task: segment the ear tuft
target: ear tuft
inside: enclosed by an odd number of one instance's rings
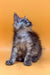
[[[14,21],[18,21],[19,17],[15,12],[14,15]]]
[[[23,17],[26,18],[27,18],[27,16]]]

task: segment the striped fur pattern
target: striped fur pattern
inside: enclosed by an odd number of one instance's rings
[[[29,66],[33,63],[31,62],[37,62],[41,55],[42,51],[41,41],[39,39],[38,35],[34,32],[33,32],[31,28],[32,28],[32,24],[26,17],[22,18],[21,18],[16,14],[14,14],[14,31],[13,44],[11,56],[9,60],[7,61],[6,62],[7,65],[13,65],[17,59],[17,61],[24,61],[24,65]]]

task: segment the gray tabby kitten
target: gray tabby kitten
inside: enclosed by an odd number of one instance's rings
[[[24,61],[24,65],[29,66],[33,63],[31,62],[37,62],[40,57],[42,52],[42,48],[41,43],[38,36],[35,32],[33,32],[31,28],[32,28],[32,24],[26,17],[22,18],[20,18],[15,12],[14,17],[14,33],[13,42],[13,46],[11,56],[9,60],[7,61],[6,62],[7,65],[12,65],[16,62],[14,61]]]

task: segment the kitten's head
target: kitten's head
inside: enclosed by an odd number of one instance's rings
[[[15,26],[17,30],[22,29],[30,29],[32,26],[32,24],[26,17],[22,18],[20,18],[15,12],[14,17],[14,28]]]

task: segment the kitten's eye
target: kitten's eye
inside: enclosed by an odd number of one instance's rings
[[[27,21],[23,19],[23,20],[20,21],[23,22],[26,24],[27,24]]]
[[[25,24],[28,24],[26,23],[28,22],[24,21]]]
[[[24,20],[21,20],[22,23]]]

